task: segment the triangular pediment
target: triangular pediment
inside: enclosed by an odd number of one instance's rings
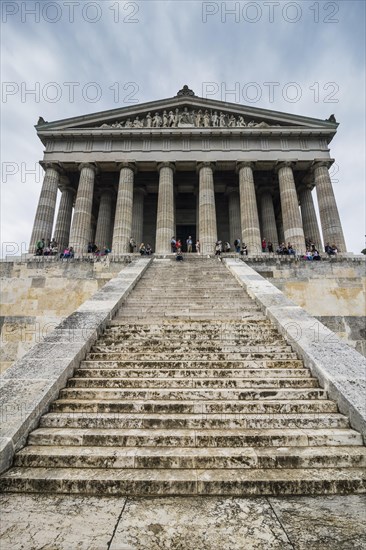
[[[312,129],[327,130],[334,134],[338,125],[332,115],[328,121],[264,109],[209,99],[201,98],[191,94],[187,95],[182,94],[171,98],[105,111],[93,114],[65,119],[52,122],[47,122],[40,118],[36,127],[38,134],[68,130],[81,131],[104,130],[109,132],[152,131],[172,131],[184,129],[199,130],[213,130],[228,129],[234,131],[238,129],[243,131],[256,129],[261,130],[279,128],[290,129]]]

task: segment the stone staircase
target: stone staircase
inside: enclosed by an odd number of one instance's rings
[[[260,495],[357,493],[365,491],[366,451],[359,433],[350,428],[348,419],[337,411],[337,407],[306,368],[225,267],[217,259],[201,258],[191,255],[184,263],[155,259],[114,319],[52,405],[49,413],[42,417],[39,428],[30,434],[27,446],[16,454],[14,467],[2,476],[0,484],[4,491],[131,495]]]

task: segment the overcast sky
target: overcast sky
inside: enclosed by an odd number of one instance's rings
[[[323,119],[334,113],[340,125],[331,145],[331,155],[336,161],[331,173],[348,249],[357,253],[365,246],[365,1],[314,2],[310,1],[202,2],[197,0],[183,1],[67,1],[17,2],[2,0],[1,68],[2,86],[1,109],[2,118],[1,145],[1,238],[2,254],[27,250],[44,171],[36,164],[43,158],[43,144],[38,140],[34,127],[40,115],[49,121],[175,96],[183,84],[188,84],[198,96],[228,101]]]

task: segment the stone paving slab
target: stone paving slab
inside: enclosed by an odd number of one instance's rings
[[[221,550],[360,550],[365,548],[366,532],[366,495],[339,496],[246,498],[196,497],[135,498],[34,495],[19,495],[9,494],[0,496],[1,515],[0,526],[0,550]]]
[[[14,452],[23,445],[30,431],[36,427],[42,414],[46,411],[52,401],[56,399],[60,390],[65,387],[67,380],[89,351],[99,335],[148,267],[152,259],[138,259],[126,267],[113,279],[107,283],[73,313],[59,324],[45,339],[33,346],[25,356],[8,369],[0,382],[0,413],[2,421],[0,431],[0,472],[5,471],[10,465]]]
[[[301,308],[297,306],[272,284],[243,262],[228,259],[223,261],[228,268],[247,292],[254,299],[264,312],[297,353],[304,363],[318,379],[320,384],[337,403],[341,412],[348,416],[353,427],[362,433],[366,441],[366,358],[350,347],[325,326]]]

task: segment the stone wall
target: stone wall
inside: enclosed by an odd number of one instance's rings
[[[1,372],[8,368],[14,361],[21,358],[35,343],[39,342],[52,331],[61,320],[68,316],[123,268],[125,262],[117,262],[61,261],[41,258],[37,260],[19,263],[15,262],[0,262],[1,290],[1,302],[0,323],[1,333],[0,352]]]
[[[63,262],[39,259],[41,261],[15,262],[0,262],[1,290],[1,306],[0,321],[1,335],[0,350],[1,370],[4,370],[28,351],[33,344],[43,339],[61,320],[69,315],[124,267],[122,262],[111,262],[107,264],[103,262],[92,263],[87,261]],[[366,356],[365,301],[366,278],[365,273],[365,258],[339,258],[317,262],[296,261],[292,258],[259,257],[247,260],[249,265],[269,280],[289,298],[323,323],[358,351]]]
[[[365,339],[366,335],[365,300],[366,276],[365,269],[366,261],[365,257],[356,256],[352,258],[325,258],[321,262],[297,261],[293,258],[283,257],[254,258],[246,260],[256,271],[269,280],[289,298],[319,320],[363,355],[366,355],[366,346]]]

